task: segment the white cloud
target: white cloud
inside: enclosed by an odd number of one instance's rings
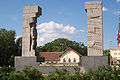
[[[59,24],[52,21],[48,23],[43,23],[37,26],[37,30],[38,34],[37,41],[38,46],[43,45],[46,43],[58,38],[64,38],[71,39],[73,35],[74,37],[77,32],[78,34],[78,31],[83,32],[85,31],[83,30],[76,30],[76,28],[72,26],[69,25],[65,26],[63,24]]]
[[[19,38],[22,36],[16,36],[15,39],[15,41]]]
[[[39,38],[41,42],[44,42],[46,40],[42,37]]]
[[[102,10],[104,11],[108,11],[108,8],[103,7]]]
[[[78,30],[81,32],[85,32],[85,30],[81,29],[82,30]]]
[[[65,26],[64,28],[63,26],[62,32],[65,32],[69,34],[73,34],[76,29],[73,27],[69,26]]]
[[[120,2],[120,0],[115,0],[118,2]]]

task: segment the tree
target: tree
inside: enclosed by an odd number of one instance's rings
[[[22,37],[20,37],[16,40],[17,52],[18,50],[17,54],[14,55],[16,56],[21,56],[22,54]]]
[[[15,38],[15,36],[16,32],[12,30],[6,31],[8,30],[2,29],[0,29],[0,66],[4,66],[2,65],[6,66],[11,64],[12,65],[14,64],[12,63],[8,63],[11,61],[9,61],[11,58],[11,56],[15,55],[17,47],[16,49]]]
[[[67,39],[63,38],[57,38],[59,39],[55,39],[54,41],[48,43],[43,46],[37,47],[36,51],[39,52],[59,52],[64,51],[68,48],[71,48],[75,50],[81,54],[85,56],[87,55],[87,45],[86,47],[83,43],[79,43],[75,41],[71,41]]]
[[[110,50],[108,49],[109,50],[104,50],[103,52],[103,56],[108,56],[108,64],[110,64],[110,56],[111,58],[110,54]]]

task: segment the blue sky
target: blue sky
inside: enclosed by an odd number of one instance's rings
[[[85,0],[6,0],[1,0],[0,5],[0,28],[4,28],[8,30],[15,30],[17,34],[16,33],[16,37],[22,35],[22,27],[23,11],[23,7],[26,6],[39,5],[42,9],[42,16],[38,18],[38,24],[37,22],[38,28],[37,26],[38,32],[38,45],[43,45],[48,42],[57,38],[67,38],[71,40],[79,42],[83,42],[86,46],[87,44],[87,18],[85,10],[85,4],[84,6]],[[103,2],[104,11],[103,12],[103,31],[104,49],[107,49],[113,46],[116,46],[117,44],[116,36],[117,32],[119,19],[120,9],[120,0],[102,0]],[[87,1],[94,1],[92,0],[86,0]]]

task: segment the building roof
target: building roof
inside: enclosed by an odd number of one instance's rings
[[[120,50],[120,48],[116,47],[112,48],[109,49],[111,50]]]
[[[71,48],[69,48],[65,50],[60,56],[66,52],[66,51],[71,50],[80,56],[82,56],[82,55],[73,49]]]
[[[60,55],[61,57],[63,53],[64,54],[66,51],[71,50],[73,51],[81,57],[82,55],[73,49],[71,48],[66,49],[64,52],[40,52],[42,53],[41,56],[43,56],[45,59],[45,61],[60,61]]]
[[[59,56],[64,52],[40,52],[42,53],[41,56],[44,56],[45,60],[48,61],[59,61],[60,59],[60,57]]]

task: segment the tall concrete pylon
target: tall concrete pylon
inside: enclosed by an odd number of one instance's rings
[[[87,42],[88,46],[87,48],[88,52],[87,55],[90,56],[103,56],[103,22],[102,7],[102,1],[89,1],[85,2],[85,8],[87,15],[87,40],[88,44]]]
[[[23,10],[23,28],[22,43],[22,56],[35,56],[37,41],[36,42],[37,38],[37,31],[36,27],[37,19],[41,14],[41,8],[38,6],[25,6]]]
[[[35,49],[37,44],[37,31],[36,27],[37,19],[40,15],[41,16],[42,13],[42,9],[38,6],[25,6],[23,10],[23,27],[22,42],[22,56],[15,56],[15,64],[14,64],[16,71],[22,71],[22,68],[23,70],[25,66],[34,67],[38,67],[37,56],[35,56],[35,51],[36,53]]]

